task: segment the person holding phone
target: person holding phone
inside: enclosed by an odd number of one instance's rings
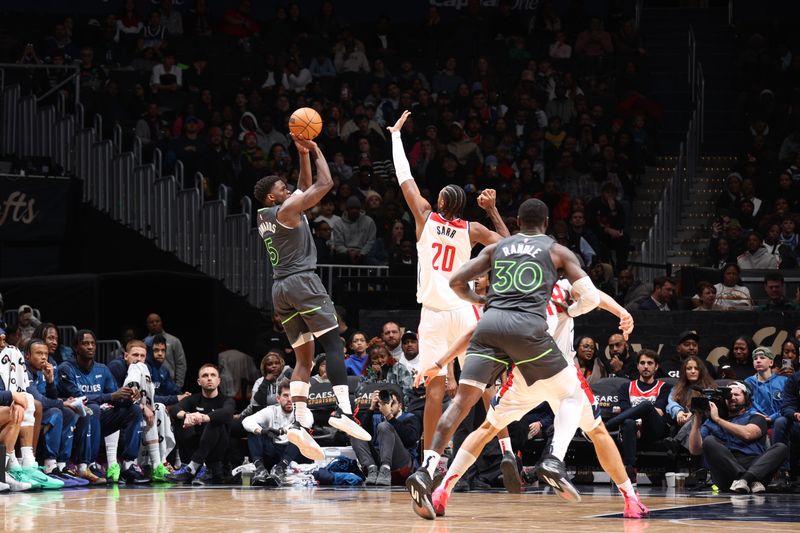
[[[361,418],[364,429],[374,436],[372,441],[368,442],[350,437],[350,441],[359,463],[366,474],[366,485],[387,486],[404,483],[406,479],[418,465],[418,451],[422,428],[421,420],[416,414],[404,412],[402,395],[393,389],[381,389],[371,392],[369,408]]]

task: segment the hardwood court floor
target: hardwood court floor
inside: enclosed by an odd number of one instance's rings
[[[568,505],[550,493],[535,489],[520,495],[495,492],[453,494],[446,517],[426,522],[412,513],[407,494],[399,489],[291,489],[158,487],[148,488],[108,488],[0,495],[1,531],[96,532],[166,532],[203,531],[231,533],[248,531],[350,533],[396,531],[431,533],[502,531],[593,532],[656,533],[705,529],[720,532],[766,530],[777,532],[800,531],[800,495],[723,496],[643,490],[644,501],[654,512],[652,518],[645,520],[625,520],[621,518],[622,498],[613,494],[607,486],[580,487],[584,500],[581,504]]]

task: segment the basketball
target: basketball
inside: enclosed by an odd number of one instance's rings
[[[313,139],[318,136],[321,131],[323,123],[319,114],[316,110],[306,107],[297,109],[293,112],[289,120],[289,129],[294,135],[302,137],[309,140]]]

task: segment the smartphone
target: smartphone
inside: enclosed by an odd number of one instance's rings
[[[793,367],[792,360],[790,359],[782,359],[782,368],[791,368]]]

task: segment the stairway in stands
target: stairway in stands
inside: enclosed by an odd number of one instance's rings
[[[635,244],[645,237],[652,223],[653,213],[665,184],[673,172],[680,143],[684,141],[689,121],[694,105],[691,101],[688,82],[688,33],[690,25],[694,30],[697,58],[702,63],[705,80],[705,132],[702,153],[708,155],[701,158],[688,203],[682,206],[681,223],[670,247],[667,260],[679,268],[683,265],[702,265],[705,260],[714,202],[735,159],[728,155],[735,151],[741,136],[735,121],[736,92],[735,35],[727,20],[727,10],[723,8],[675,8],[673,2],[650,2],[645,3],[641,24],[646,36],[645,46],[648,50],[652,98],[663,107],[664,113],[659,136],[659,153],[666,154],[658,158],[656,166],[648,169],[633,211],[633,239]]]

